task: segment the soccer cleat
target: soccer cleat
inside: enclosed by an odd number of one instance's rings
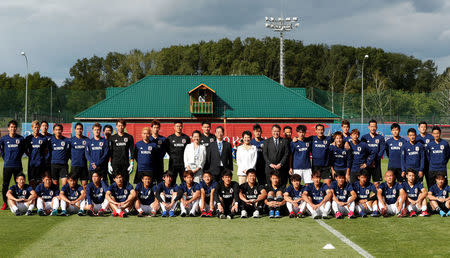
[[[258,210],[255,210],[253,213],[253,218],[260,218],[260,215]]]
[[[154,210],[152,213],[151,211],[150,217],[156,217],[156,213]]]
[[[350,219],[355,218],[354,212],[350,211],[348,215],[349,220]]]
[[[324,215],[323,214],[322,219],[330,219],[330,217],[327,213],[326,215]]]
[[[201,215],[199,216],[203,217],[207,217],[207,215],[206,210],[202,210]]]
[[[87,215],[90,216],[95,216],[95,214],[93,210],[92,209],[88,209],[90,210],[87,210]]]
[[[442,210],[441,209],[439,213],[441,217],[445,217],[448,215]]]
[[[410,213],[410,217],[416,217],[417,216],[415,211],[411,211]]]
[[[69,215],[66,210],[62,210],[60,214],[60,216],[69,216]]]
[[[119,215],[121,218],[125,218],[129,216],[128,215],[126,212],[122,211],[121,211]]]
[[[302,218],[303,216],[303,214],[300,210],[298,213],[297,211],[296,217],[298,218]]]
[[[17,211],[16,209],[15,216],[18,216],[22,215],[20,211],[18,209]]]
[[[402,209],[401,214],[399,214],[403,217],[406,217],[407,215],[407,210],[406,209]]]
[[[227,215],[227,219],[231,219],[229,220],[233,219],[233,216],[229,215]]]
[[[423,211],[422,211],[420,215],[422,217],[426,217],[430,216],[430,215],[427,210]]]
[[[361,218],[367,217],[366,213],[362,211],[359,213],[359,214]]]
[[[112,212],[113,217],[117,217],[119,215],[114,209],[113,214]]]
[[[275,218],[281,218],[281,216],[279,210],[276,210],[275,213]]]
[[[289,214],[289,218],[295,218],[295,213],[294,212],[290,212]]]
[[[387,217],[387,210],[385,208],[381,208],[380,211],[380,212],[383,217]]]
[[[213,211],[211,210],[209,210],[208,214],[207,212],[207,217],[213,217]]]
[[[83,210],[79,210],[77,214],[79,216],[85,216],[85,211]]]
[[[241,218],[248,218],[247,212],[244,210],[242,210],[241,213]]]
[[[321,219],[321,216],[317,214],[315,214],[311,216],[313,217],[311,218],[316,219]]]
[[[195,212],[190,212],[189,215],[189,217],[196,217],[196,212],[194,211]]]
[[[221,219],[226,219],[226,216],[224,214],[220,214],[219,217]]]
[[[137,217],[144,217],[144,213],[143,212],[139,212],[137,215]]]
[[[181,212],[180,216],[182,217],[186,217],[187,214],[185,212]]]
[[[32,211],[31,210],[27,210],[27,213],[26,211],[25,216],[32,216]]]
[[[269,213],[269,218],[274,218],[274,212],[275,214],[274,210],[270,210]]]
[[[8,208],[8,207],[7,203],[3,203],[3,204],[0,210],[7,210]]]
[[[447,213],[447,217],[450,217],[450,209]]]
[[[97,214],[97,216],[103,216],[105,214],[105,210],[101,209],[100,209]]]
[[[339,219],[343,218],[343,216],[341,212],[336,212],[335,217],[337,218],[335,219]]]
[[[378,217],[381,215],[377,212],[379,211],[373,211],[373,213],[369,216],[374,217]]]
[[[169,217],[175,217],[174,211],[170,210],[172,211],[169,211]]]
[[[54,211],[53,209],[50,215],[51,216],[58,216],[58,210],[55,209]]]
[[[163,211],[161,215],[161,217],[167,217],[168,216],[167,211]]]
[[[39,216],[46,216],[46,214],[42,209],[38,209],[37,213],[38,213]]]

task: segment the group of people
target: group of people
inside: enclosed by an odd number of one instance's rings
[[[39,215],[67,215],[71,214],[101,216],[110,213],[115,216],[125,217],[129,214],[155,216],[159,211],[162,217],[187,216],[230,218],[240,214],[242,218],[252,216],[257,218],[266,213],[272,218],[278,218],[285,214],[292,218],[310,215],[314,218],[328,218],[332,213],[337,218],[362,216],[429,216],[427,199],[433,212],[450,217],[450,201],[446,167],[450,156],[449,144],[440,137],[441,131],[438,126],[432,127],[432,135],[426,134],[427,124],[419,123],[419,136],[413,128],[408,129],[408,140],[400,138],[400,126],[394,122],[391,127],[393,137],[386,141],[377,131],[377,123],[373,120],[369,122],[369,133],[360,137],[358,128],[351,130],[348,121],[342,121],[342,132],[335,132],[330,138],[324,135],[324,126],[320,124],[315,125],[315,135],[307,137],[305,125],[296,126],[297,136],[293,137],[291,127],[283,127],[284,139],[279,124],[271,127],[272,138],[262,139],[262,127],[255,125],[252,132],[243,131],[241,144],[237,147],[236,156],[238,182],[233,181],[233,157],[231,144],[224,140],[224,127],[217,126],[213,136],[210,122],[202,122],[201,131],[193,131],[192,138],[183,133],[183,123],[179,121],[174,122],[174,133],[166,138],[159,134],[161,124],[153,120],[149,126],[142,129],[142,140],[135,144],[132,136],[125,132],[126,121],[119,119],[116,123],[117,134],[112,135],[113,128],[109,124],[103,127],[96,122],[93,126],[93,139],[83,136],[83,123],[75,124],[75,136],[67,138],[62,135],[63,127],[60,123],[53,126],[53,136],[48,133],[48,123],[32,121],[32,134],[24,138],[16,133],[18,122],[10,121],[8,125],[9,134],[0,138],[0,150],[4,160],[3,181],[3,210],[9,206],[15,215],[31,215],[36,204]],[[382,184],[381,159],[386,154],[389,159],[388,169],[385,173],[385,180]],[[28,184],[22,170],[22,157],[25,153],[28,157]],[[133,186],[129,181],[135,162],[137,167]],[[164,154],[169,154],[169,168],[164,172]],[[13,174],[17,182],[8,189]],[[429,187],[427,192],[423,185],[424,177]],[[178,176],[180,183],[175,184]],[[101,136],[102,128],[105,137]]]

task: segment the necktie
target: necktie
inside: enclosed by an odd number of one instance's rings
[[[220,155],[222,154],[222,142],[219,142],[218,145],[218,147]]]
[[[278,138],[276,138],[275,141],[275,148],[278,149]]]

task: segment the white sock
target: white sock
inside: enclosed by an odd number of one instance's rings
[[[142,208],[140,208],[136,210],[140,213],[143,212]]]
[[[13,213],[15,213],[18,209],[16,205],[12,205],[14,206],[10,206],[12,207],[10,208]]]
[[[28,211],[32,211],[33,210],[35,205],[32,203],[28,206]]]

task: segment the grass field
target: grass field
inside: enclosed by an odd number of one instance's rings
[[[23,257],[75,257],[92,256],[96,257],[111,256],[168,256],[271,257],[291,257],[295,256],[312,257],[324,256],[353,257],[361,255],[310,218],[296,219],[283,218],[274,220],[266,217],[259,219],[248,219],[220,220],[216,218],[138,218],[133,216],[125,219],[109,217],[104,218],[71,216],[67,217],[16,217],[9,211],[2,211],[0,215],[0,257],[18,256]],[[450,257],[450,218],[442,218],[437,215],[426,218],[371,218],[348,220],[338,220],[332,219],[323,221],[372,255],[378,257],[392,257],[423,256]],[[327,244],[331,244],[336,248],[332,250],[321,249]],[[383,169],[387,163],[383,160]]]

